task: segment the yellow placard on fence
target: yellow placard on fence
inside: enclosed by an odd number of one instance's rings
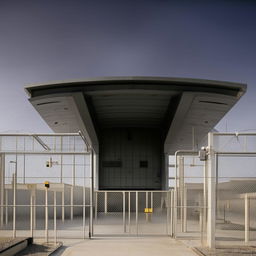
[[[144,211],[144,213],[153,213],[153,208],[145,208]]]
[[[44,184],[47,189],[48,187],[49,189],[50,185],[49,181],[45,181]]]

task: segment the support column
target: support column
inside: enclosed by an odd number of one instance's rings
[[[215,248],[215,235],[216,215],[216,165],[215,161],[216,161],[214,152],[213,141],[213,134],[209,132],[208,137],[208,161],[207,159],[208,165],[208,209],[207,230],[207,244],[209,248]]]

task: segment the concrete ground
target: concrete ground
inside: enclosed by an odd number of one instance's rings
[[[149,237],[129,238],[98,238],[90,240],[85,240],[81,242],[72,244],[70,241],[64,241],[64,249],[66,245],[66,248],[63,252],[63,249],[53,254],[53,255],[72,256],[88,255],[93,256],[145,256],[151,255],[166,256],[193,256],[197,255],[189,248],[179,241],[166,237]]]

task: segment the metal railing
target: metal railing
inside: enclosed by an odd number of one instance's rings
[[[172,235],[173,215],[174,203],[173,194],[173,190],[167,191],[133,191],[135,190],[127,191],[112,191],[106,190],[108,191],[95,191],[95,223],[94,227],[95,231],[95,235],[141,235]]]

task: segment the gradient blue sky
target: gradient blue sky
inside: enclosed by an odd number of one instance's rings
[[[209,1],[170,1],[166,0],[128,1],[89,1],[63,0],[59,1],[35,0],[0,0],[0,119],[0,132],[11,131],[36,132],[49,132],[50,130],[27,100],[27,96],[24,91],[24,85],[34,83],[70,79],[85,79],[89,77],[108,76],[159,76],[200,78],[248,83],[248,92],[240,101],[223,119],[216,128],[222,131],[238,131],[252,129],[256,129],[256,47],[256,1],[237,1],[233,0]]]

